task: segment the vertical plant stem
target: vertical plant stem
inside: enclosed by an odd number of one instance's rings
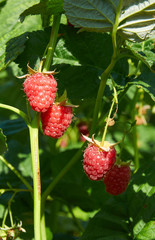
[[[37,240],[41,240],[41,223],[40,225],[41,217],[41,191],[40,172],[39,153],[38,134],[39,127],[40,115],[39,113],[36,113],[34,117],[30,126],[29,125],[30,138],[31,152],[32,162],[33,178],[33,182],[34,200],[34,239]]]
[[[97,96],[94,110],[93,119],[93,120],[90,132],[90,137],[95,131],[95,129],[97,124],[98,116],[101,106],[103,95],[106,85],[108,77],[112,70],[117,60],[117,59],[113,53],[113,55],[111,61],[111,62],[107,68],[102,74],[101,76],[101,80]]]
[[[49,70],[53,57],[56,44],[57,40],[58,33],[60,24],[61,14],[58,14],[53,16],[53,23],[50,39],[48,46],[46,59],[43,67],[43,72],[45,72]]]

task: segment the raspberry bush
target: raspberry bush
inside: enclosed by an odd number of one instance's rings
[[[154,105],[155,95],[154,80],[155,64],[154,38],[155,30],[154,12],[155,6],[154,0],[127,1],[123,0],[92,1],[62,0],[51,1],[1,0],[0,5],[0,146],[0,239],[47,240],[91,240],[100,239],[104,240],[121,239],[151,240],[155,239],[154,217],[155,169],[154,158],[155,150]]]

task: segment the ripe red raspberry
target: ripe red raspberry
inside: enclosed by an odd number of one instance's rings
[[[58,138],[62,136],[69,126],[72,120],[73,115],[72,111],[72,107],[58,105],[54,104],[44,113],[41,113],[41,119],[43,132],[44,134],[53,138]]]
[[[41,112],[45,112],[50,106],[54,102],[56,94],[57,88],[57,83],[53,76],[48,74],[38,73],[40,72],[36,73],[27,77],[24,83],[24,91],[26,94],[28,98],[30,105],[34,111]]]
[[[89,144],[87,148],[86,148],[84,152],[84,156],[83,167],[86,174],[89,178],[91,180],[101,180],[106,173],[111,169],[115,162],[116,152],[114,148],[109,148],[111,149],[107,152],[101,149],[97,146],[92,144]]]
[[[130,167],[127,165],[117,166],[119,165],[114,165],[112,169],[108,172],[107,173],[104,177],[103,181],[106,187],[106,191],[111,194],[114,195],[118,195],[124,192],[126,189],[128,185],[130,178]]]

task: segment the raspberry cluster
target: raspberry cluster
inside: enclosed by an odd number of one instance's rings
[[[120,163],[121,164],[116,164],[116,151],[114,147],[110,147],[108,151],[106,151],[101,148],[95,144],[91,143],[90,143],[85,150],[84,153],[83,157],[84,157],[83,163],[83,167],[86,174],[90,180],[97,181],[103,179],[103,183],[105,184],[106,190],[109,193],[113,195],[118,195],[124,192],[126,189],[130,180],[130,168],[128,164]]]
[[[48,73],[34,72],[32,73],[33,70],[28,67],[31,71],[31,74],[28,74],[24,83],[24,91],[27,97],[31,107],[34,111],[41,112],[41,119],[43,131],[44,134],[53,138],[59,138],[62,136],[69,126],[72,120],[73,115],[72,110],[72,106],[66,106],[60,103],[55,103],[55,99],[57,90],[57,82],[52,74]]]

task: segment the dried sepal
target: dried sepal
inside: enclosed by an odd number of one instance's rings
[[[107,141],[103,141],[105,142],[101,145],[101,141],[100,143],[99,141],[94,139],[94,135],[93,133],[92,138],[90,138],[82,134],[83,138],[90,143],[98,147],[102,150],[107,152],[111,149],[109,148],[112,148],[121,142],[113,143],[112,144]]]

